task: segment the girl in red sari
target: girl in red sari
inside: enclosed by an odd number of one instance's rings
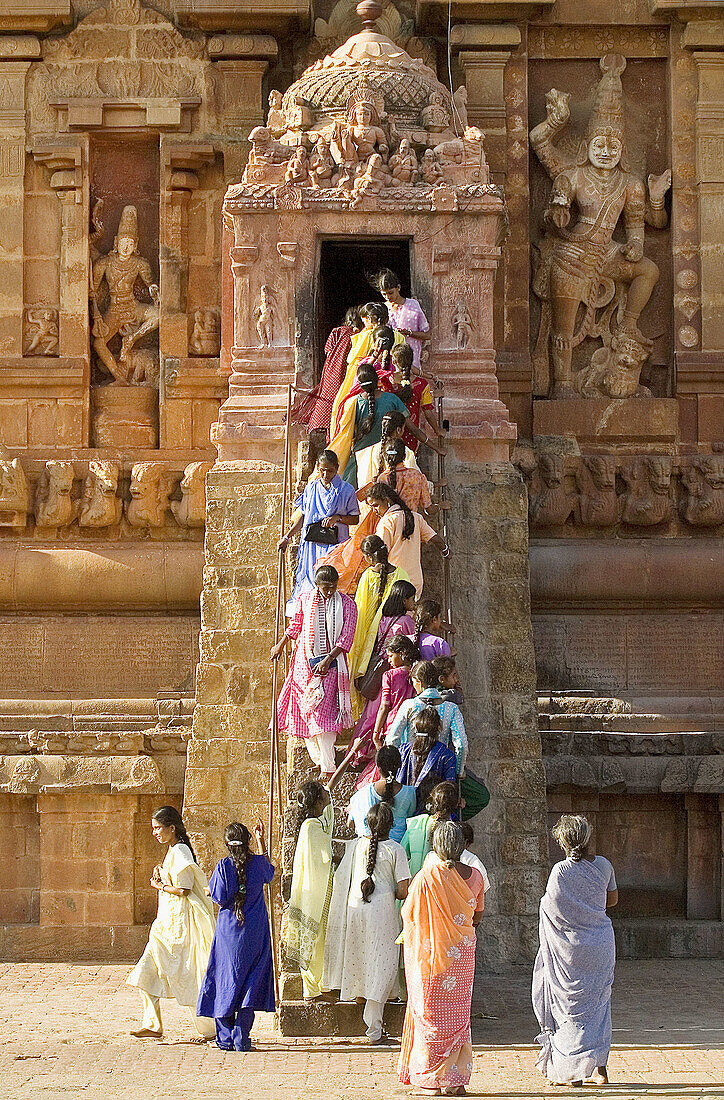
[[[482,916],[484,905],[484,882],[479,871],[460,862],[464,844],[461,827],[451,820],[437,825],[433,833],[433,850],[412,882],[402,910],[405,972],[408,996],[398,1068],[398,1080],[430,1095],[464,1095],[472,1072],[472,1054],[470,1013],[475,967],[476,928]]]
[[[426,440],[431,449],[439,451],[437,439],[440,434],[440,428],[435,411],[432,395],[427,380],[420,374],[413,374],[413,349],[406,343],[394,347],[391,353],[391,365],[393,373],[393,389],[409,409],[411,423],[418,429],[423,415],[433,432],[433,437]],[[404,443],[416,453],[420,441],[409,429],[409,424],[402,438]]]

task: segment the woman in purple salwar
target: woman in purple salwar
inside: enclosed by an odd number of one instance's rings
[[[580,815],[563,815],[553,829],[553,835],[567,857],[553,867],[540,906],[540,946],[534,967],[532,993],[533,1006],[542,1031],[537,1038],[542,1048],[537,1067],[553,1083],[581,1086],[584,1080],[599,1085],[608,1083],[606,1067],[611,1045],[611,994],[615,963],[615,944],[613,928],[606,911],[617,903],[618,894],[613,866],[604,856],[587,854],[592,830],[588,821]]]
[[[275,869],[266,855],[263,824],[259,821],[254,829],[259,851],[258,856],[250,851],[251,835],[244,824],[232,823],[225,829],[225,842],[230,855],[218,862],[209,884],[209,894],[220,907],[207,969],[198,1000],[197,1014],[215,1019],[217,1045],[222,1050],[243,1052],[251,1049],[250,1034],[256,1011],[274,1012],[275,1003],[269,919],[264,896],[264,886],[273,880]]]

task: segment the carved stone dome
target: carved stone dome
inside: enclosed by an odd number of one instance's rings
[[[421,61],[413,58],[386,36],[368,27],[353,36],[333,53],[311,66],[286,92],[283,98],[283,106],[286,118],[300,101],[311,110],[313,129],[322,128],[328,123],[344,117],[351,101],[364,97],[364,91],[373,89],[379,99],[384,100],[383,109],[400,130],[420,129],[422,125],[421,112],[428,106],[433,95],[449,114],[451,110],[451,94],[438,80],[435,72]]]

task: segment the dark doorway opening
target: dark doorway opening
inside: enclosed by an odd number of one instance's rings
[[[330,330],[342,323],[347,308],[382,298],[368,282],[367,276],[386,266],[400,275],[402,295],[410,296],[410,241],[406,238],[366,238],[362,240],[326,240],[321,242],[317,306],[317,342],[315,362],[315,378],[319,380],[324,359],[324,346]]]

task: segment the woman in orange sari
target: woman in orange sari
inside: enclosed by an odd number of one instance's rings
[[[464,1095],[472,1072],[470,1013],[475,966],[476,928],[482,916],[484,905],[484,884],[480,871],[460,863],[464,842],[461,826],[451,821],[437,824],[433,834],[433,850],[412,882],[402,910],[405,972],[408,996],[398,1068],[398,1080],[430,1095]]]

